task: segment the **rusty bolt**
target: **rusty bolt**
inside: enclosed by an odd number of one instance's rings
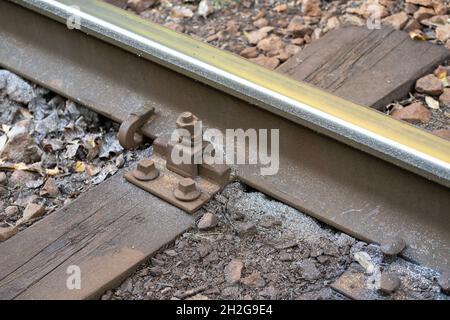
[[[194,180],[190,178],[184,178],[179,181],[177,188],[173,192],[176,199],[183,201],[191,201],[195,200],[200,197],[201,193],[198,189]]]
[[[183,112],[180,116],[179,118],[182,123],[187,124],[188,124],[194,121],[194,117],[192,113],[190,112]]]
[[[402,238],[398,237],[396,237],[388,239],[381,243],[381,250],[385,255],[390,256],[395,256],[399,254],[404,250],[406,246],[406,242]]]
[[[176,121],[176,125],[178,129],[184,129],[189,131],[193,138],[196,122],[197,124],[198,118],[190,112],[183,112],[177,119]]]
[[[447,272],[443,272],[438,279],[438,283],[441,288],[441,289],[445,294],[450,295],[450,271],[445,271]]]
[[[144,159],[139,161],[137,167],[133,172],[133,176],[137,179],[143,181],[148,181],[156,179],[159,175],[159,172],[155,165],[153,160],[149,159]]]

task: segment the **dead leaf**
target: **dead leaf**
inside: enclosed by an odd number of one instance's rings
[[[73,167],[76,172],[80,173],[85,171],[86,170],[86,166],[84,162],[80,161],[79,161],[75,162],[75,163]]]
[[[46,169],[46,174],[50,176],[55,176],[60,174],[60,171],[58,167],[56,166],[55,168],[51,169]]]
[[[446,79],[447,75],[447,70],[444,68],[439,68],[435,74],[436,77],[440,80],[441,80],[441,81]]]
[[[410,38],[414,40],[421,41],[426,41],[426,38],[423,33],[419,30],[414,30],[409,33]]]

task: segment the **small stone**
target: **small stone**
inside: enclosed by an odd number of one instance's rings
[[[298,267],[298,271],[303,278],[307,280],[315,280],[320,278],[321,277],[321,273],[317,268],[315,262],[311,259],[301,260],[297,265]]]
[[[409,14],[411,15],[415,13],[413,12],[415,12],[420,8],[416,5],[411,3],[406,3],[405,6],[405,13]]]
[[[338,18],[334,16],[329,19],[328,19],[326,27],[328,31],[336,29],[340,26],[340,22]]]
[[[386,255],[390,256],[394,256],[399,254],[404,250],[406,246],[406,243],[402,238],[398,237],[394,237],[396,238],[388,239],[382,242],[380,247],[382,252]]]
[[[291,40],[291,44],[294,45],[300,46],[305,44],[305,39],[301,38],[296,38]]]
[[[6,185],[7,183],[7,177],[5,173],[4,172],[0,172],[0,185]]]
[[[303,37],[306,35],[310,35],[313,33],[313,29],[309,26],[304,24],[303,19],[303,18],[299,16],[295,16],[291,21],[288,26],[287,31],[291,33],[295,37]]]
[[[438,283],[441,288],[442,291],[448,295],[450,294],[450,272],[447,271],[447,272],[442,273],[438,279]]]
[[[373,274],[373,273],[375,270],[375,266],[370,256],[367,252],[361,251],[354,253],[354,258],[364,269],[367,274]]]
[[[266,55],[271,57],[276,55],[278,54],[284,49],[285,45],[284,43],[279,37],[275,36],[271,36],[269,37],[264,39],[258,42],[257,47],[259,50],[263,51]]]
[[[158,0],[128,0],[127,2],[127,6],[133,10],[139,13],[149,8],[158,2]]]
[[[274,27],[266,26],[267,27],[263,27],[258,30],[247,33],[245,33],[247,39],[249,43],[255,45],[261,40],[268,36],[269,33],[273,30],[274,30]]]
[[[34,139],[31,135],[27,134],[21,134],[16,136],[15,136],[7,142],[4,148],[0,152],[0,158],[4,158],[5,160],[17,163],[23,162],[28,164],[40,161],[42,152],[37,145]]]
[[[389,25],[398,30],[401,30],[407,23],[409,19],[408,15],[404,12],[399,12],[401,13],[395,14],[384,19],[383,18],[383,22]]]
[[[321,15],[320,0],[303,0],[302,5],[302,13],[308,16],[315,17],[317,17]]]
[[[186,299],[187,300],[201,301],[204,300],[210,300],[209,297],[206,296],[201,294],[198,294],[196,295]]]
[[[123,154],[123,153],[118,156],[117,157],[115,161],[115,166],[118,168],[122,168],[124,166],[125,162],[125,158]]]
[[[414,18],[420,22],[433,16],[435,13],[434,9],[430,8],[420,7],[413,15]]]
[[[298,53],[299,51],[300,53],[301,47],[298,46],[293,44],[288,44],[287,46],[286,44],[285,51],[291,56],[292,56]]]
[[[409,32],[416,30],[420,30],[421,26],[419,22],[418,21],[414,19],[410,19],[407,23],[403,29],[404,31]]]
[[[225,279],[227,283],[234,284],[238,282],[241,278],[241,276],[244,265],[242,261],[237,259],[233,259],[224,269]]]
[[[25,207],[30,203],[34,203],[38,198],[39,197],[34,194],[31,194],[31,195],[18,198],[14,203],[14,205],[16,205],[20,207]]]
[[[416,102],[409,105],[402,109],[396,110],[391,114],[392,117],[399,120],[403,120],[407,121],[414,122],[428,123],[431,119],[432,114],[430,110],[423,106],[422,102]]]
[[[28,183],[37,179],[35,174],[34,173],[22,170],[15,170],[10,177],[9,181],[9,185],[14,186],[12,187],[19,186],[24,186]]]
[[[150,267],[148,270],[150,275],[154,276],[155,277],[159,276],[163,274],[163,269],[161,267],[155,266],[157,267]]]
[[[416,5],[428,7],[432,6],[432,1],[434,0],[406,0],[406,3],[408,3]]]
[[[442,138],[450,141],[450,129],[437,129],[439,130],[434,130],[433,133],[434,134]]]
[[[7,216],[12,216],[16,215],[19,211],[19,210],[17,206],[9,206],[5,208],[4,211]]]
[[[263,18],[261,18],[253,22],[253,25],[259,29],[263,27],[269,26],[268,25],[269,23],[267,19]]]
[[[177,7],[173,7],[170,12],[170,17],[174,19],[192,18],[194,14],[193,12],[190,8],[175,6]]]
[[[435,0],[437,1],[434,1],[432,6],[435,12],[435,14],[440,16],[445,15],[448,13],[448,5],[447,5],[440,0]]]
[[[164,264],[164,261],[153,257],[152,259],[151,257],[151,262],[153,266],[164,266],[165,262]]]
[[[342,16],[342,20],[344,24],[347,24],[357,26],[366,26],[366,21],[360,17],[356,15],[352,14],[346,14]]]
[[[239,236],[249,236],[253,235],[257,233],[256,225],[252,222],[242,222],[236,224],[237,234],[238,232]]]
[[[241,56],[248,59],[252,58],[256,58],[259,54],[258,49],[255,47],[250,47],[243,49],[240,53]]]
[[[450,24],[446,24],[444,25],[438,26],[436,29],[436,38],[440,41],[444,43],[448,40],[450,39]]]
[[[4,186],[0,185],[0,197],[4,196],[9,193],[8,192],[8,191]]]
[[[197,13],[204,18],[206,18],[206,17],[214,12],[214,7],[210,2],[209,0],[201,0],[198,6],[198,8]]]
[[[376,2],[366,2],[368,3],[364,3],[360,10],[357,9],[356,13],[362,15],[363,17],[367,19],[371,17],[378,17],[382,19],[388,16],[389,14],[389,10],[384,6]],[[352,8],[350,8],[350,13],[352,13]]]
[[[279,59],[275,57],[269,57],[262,55],[260,55],[256,58],[250,59],[250,61],[252,61],[260,65],[272,70],[276,68],[280,63]]]
[[[16,227],[0,227],[0,242],[4,241],[8,239],[14,235],[18,232],[18,228]]]
[[[283,12],[287,10],[287,5],[285,4],[280,4],[275,6],[275,11],[279,13]]]
[[[279,255],[279,260],[284,262],[288,262],[293,260],[293,258],[292,254],[291,254],[284,252]]]
[[[265,228],[272,228],[283,225],[281,224],[283,223],[279,220],[272,216],[265,216],[259,221],[259,225]]]
[[[240,282],[245,285],[249,287],[258,288],[264,287],[265,285],[265,281],[262,277],[260,272],[255,271],[255,272],[246,277],[241,279]]]
[[[22,79],[16,75],[6,70],[0,70],[0,90],[3,90],[12,100],[20,103],[27,104],[35,97],[35,93],[30,85]]]
[[[442,105],[446,107],[450,107],[450,88],[445,88],[442,94],[440,95],[439,100]]]
[[[393,273],[382,273],[380,277],[380,285],[379,290],[381,294],[387,295],[391,294],[397,290],[400,286],[401,282],[400,279],[397,274]]]
[[[19,225],[27,222],[32,219],[35,219],[42,216],[45,212],[45,207],[42,205],[33,203],[29,203],[24,210],[22,218],[18,220],[17,224]]]
[[[44,185],[40,192],[41,197],[42,196],[49,197],[54,197],[58,196],[59,192],[58,186],[57,188],[54,178],[49,178]]]
[[[169,249],[170,250],[165,250],[164,253],[168,256],[172,257],[176,257],[178,254],[175,250]]]
[[[197,226],[199,230],[208,230],[213,228],[217,226],[218,222],[218,220],[217,216],[211,213],[208,212],[204,214],[198,223]]]
[[[430,74],[419,79],[416,83],[416,88],[415,86],[417,92],[435,96],[439,95],[443,93],[443,87],[442,83],[437,77],[432,74]]]

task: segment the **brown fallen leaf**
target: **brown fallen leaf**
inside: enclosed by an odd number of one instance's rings
[[[46,169],[46,174],[49,176],[56,176],[60,174],[61,173],[60,169],[56,166],[55,168],[51,169]]]
[[[414,40],[421,41],[426,41],[426,38],[424,34],[419,30],[414,30],[409,33],[410,38]]]

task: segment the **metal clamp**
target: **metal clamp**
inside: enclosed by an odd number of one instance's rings
[[[207,146],[206,142],[201,135],[201,150],[197,150],[192,142],[193,136],[188,140],[176,142],[170,140],[170,135],[162,135],[155,139],[153,143],[153,153],[151,159],[143,159],[138,163],[136,168],[124,174],[126,180],[176,206],[190,213],[194,213],[226,185],[230,180],[230,169],[227,165],[202,163],[198,164],[193,163],[179,164],[173,163],[171,159],[172,149],[178,147],[183,148],[183,152],[186,152],[191,160]],[[176,127],[185,129],[194,132],[195,123],[199,119],[189,112],[184,112],[178,118],[176,122]]]
[[[137,132],[144,125],[145,125],[154,114],[156,109],[147,105],[144,105],[134,112],[130,114],[125,121],[121,124],[118,135],[119,142],[123,148],[128,149],[134,149],[138,147],[143,141],[143,136]]]

